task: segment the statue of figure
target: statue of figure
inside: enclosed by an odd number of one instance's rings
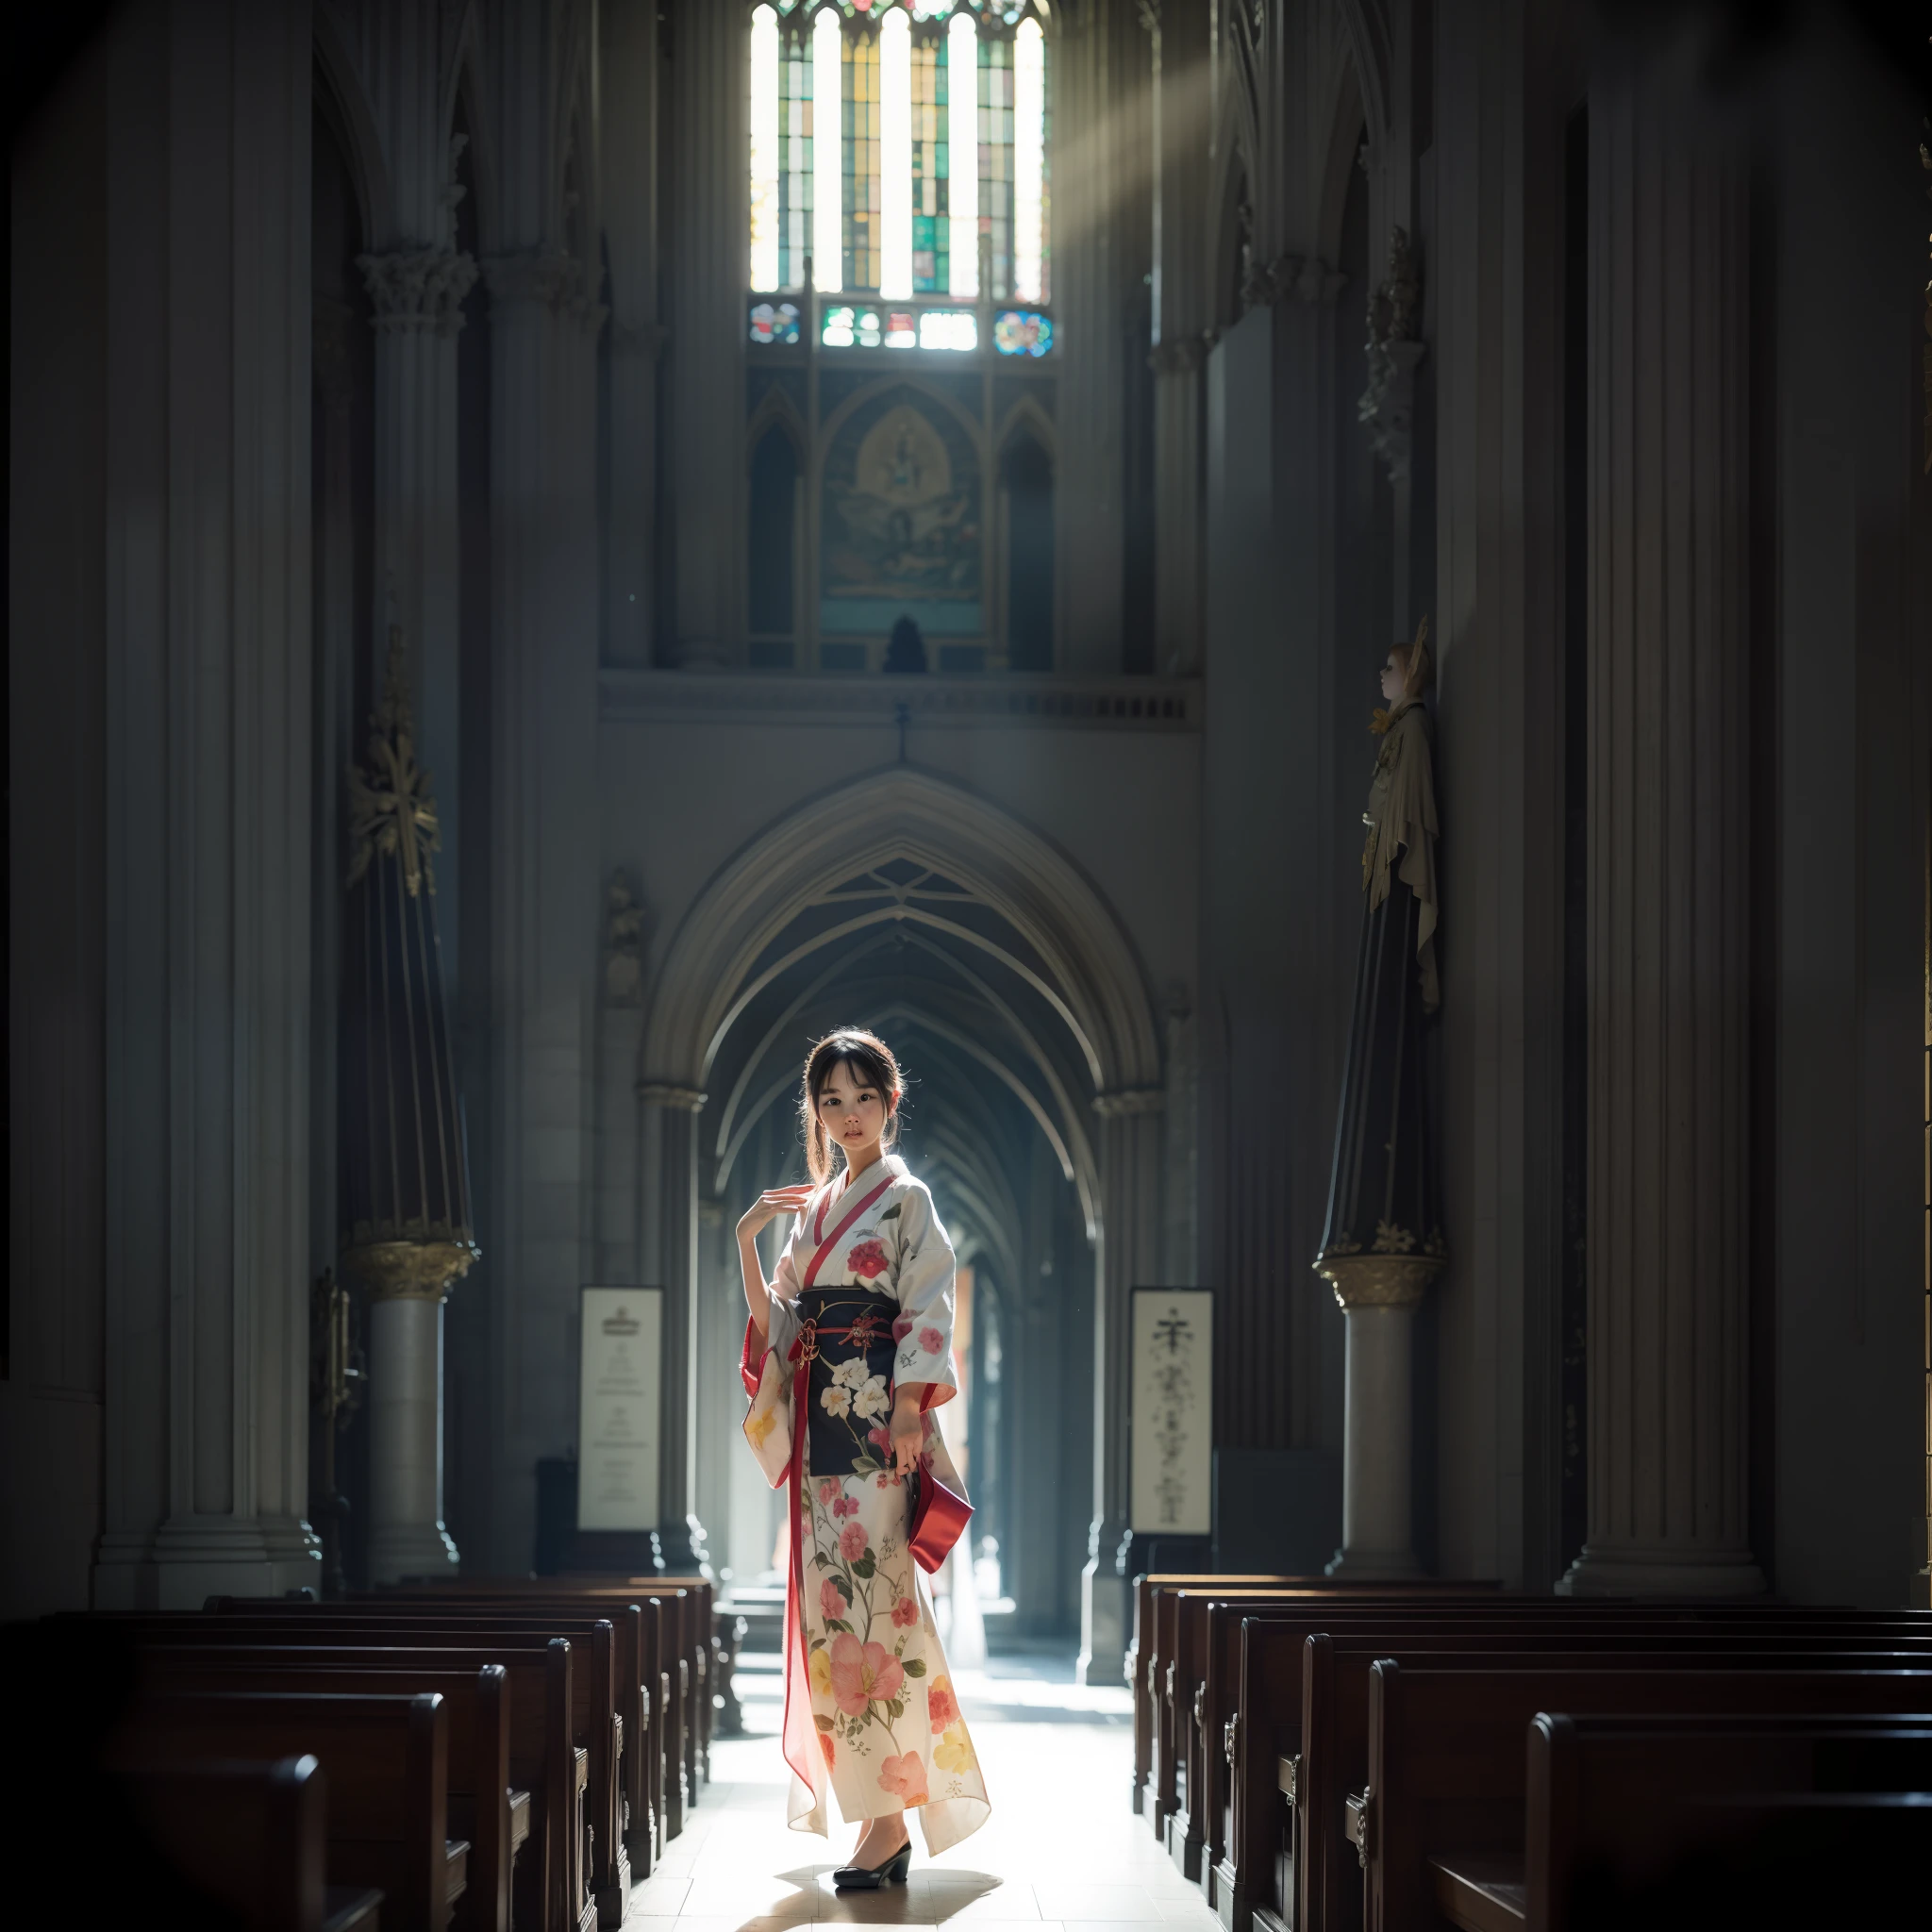
[[[1438,831],[1432,764],[1432,727],[1424,698],[1431,681],[1425,619],[1413,644],[1396,643],[1381,670],[1381,689],[1390,708],[1375,710],[1371,729],[1381,738],[1364,821],[1368,828],[1362,860],[1364,908],[1348,1055],[1337,1131],[1326,1224],[1316,1266],[1344,1302],[1373,1276],[1378,1298],[1417,1297],[1446,1257],[1439,1218],[1436,1168],[1429,1143],[1424,1026],[1441,1003],[1434,941],[1439,912],[1435,852]]]

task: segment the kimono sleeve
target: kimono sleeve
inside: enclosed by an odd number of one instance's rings
[[[785,1361],[803,1326],[795,1307],[800,1290],[795,1257],[805,1225],[805,1216],[795,1217],[793,1226],[768,1289],[766,1341],[760,1343],[756,1326],[748,1318],[741,1372],[747,1394],[755,1399],[764,1357],[774,1353],[781,1363]]]
[[[894,1326],[900,1343],[895,1360],[895,1381],[930,1384],[925,1407],[950,1399],[958,1388],[952,1357],[956,1263],[954,1250],[924,1187],[908,1188],[901,1205],[899,1252],[896,1286],[901,1313]]]
[[[791,1412],[791,1374],[786,1361],[802,1327],[795,1307],[799,1288],[794,1258],[802,1221],[795,1224],[770,1288],[767,1339],[761,1343],[755,1324],[748,1318],[741,1372],[750,1405],[741,1427],[769,1483],[775,1488],[785,1480],[791,1454],[794,1421]]]

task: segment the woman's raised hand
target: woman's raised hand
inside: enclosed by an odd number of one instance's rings
[[[770,1222],[781,1215],[792,1215],[801,1210],[815,1191],[810,1186],[797,1185],[764,1191],[741,1217],[738,1224],[740,1238],[755,1238]]]

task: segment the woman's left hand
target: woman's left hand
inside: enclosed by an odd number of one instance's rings
[[[895,1391],[894,1406],[889,1426],[894,1474],[903,1478],[914,1474],[923,1446],[924,1424],[919,1401],[922,1391],[917,1384]]]

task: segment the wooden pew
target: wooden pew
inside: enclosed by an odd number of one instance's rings
[[[277,1631],[300,1632],[318,1641],[397,1640],[403,1642],[440,1646],[517,1641],[526,1648],[541,1647],[555,1636],[575,1642],[582,1654],[572,1674],[574,1740],[587,1752],[586,1873],[597,1904],[598,1924],[621,1926],[630,1883],[629,1862],[622,1833],[623,1798],[619,1774],[624,1731],[617,1690],[615,1625],[611,1618],[573,1605],[507,1607],[486,1603],[428,1610],[401,1607],[407,1600],[358,1600],[327,1605],[211,1598],[222,1628],[248,1628],[275,1639]]]
[[[1527,1772],[1524,1739],[1538,1711],[1604,1714],[1814,1713],[1899,1715],[1932,1713],[1932,1658],[1924,1669],[1754,1670],[1547,1669],[1513,1657],[1451,1670],[1417,1670],[1385,1658],[1371,1666],[1368,1776],[1355,1817],[1369,1932],[1430,1932],[1439,1911],[1469,1932],[1487,1932],[1512,1892],[1522,1893]],[[1503,1888],[1501,1905],[1485,1902],[1485,1893]]]
[[[1202,1835],[1191,1814],[1178,1840],[1170,1837],[1169,1824],[1177,1808],[1191,1757],[1187,1740],[1203,1675],[1201,1633],[1181,1631],[1183,1601],[1238,1596],[1256,1602],[1274,1598],[1284,1603],[1369,1600],[1499,1599],[1499,1586],[1491,1582],[1462,1582],[1425,1578],[1369,1583],[1323,1576],[1262,1577],[1153,1574],[1137,1579],[1132,1676],[1135,1690],[1137,1807],[1191,1877],[1200,1877]]]
[[[697,1785],[709,1780],[709,1751],[715,1732],[724,1640],[719,1634],[715,1587],[709,1578],[700,1575],[646,1574],[616,1579],[596,1573],[511,1579],[457,1579],[412,1587],[443,1598],[479,1592],[497,1598],[514,1593],[540,1599],[569,1597],[601,1602],[636,1600],[637,1591],[661,1595],[682,1591],[689,1599],[675,1654],[687,1658],[689,1667],[685,1690],[690,1702],[686,1765],[694,1803]]]
[[[663,1853],[667,1833],[664,1762],[668,1747],[681,1761],[682,1744],[662,1663],[666,1607],[662,1597],[641,1591],[586,1591],[546,1587],[552,1580],[540,1578],[534,1586],[489,1581],[385,1588],[367,1601],[433,1615],[437,1607],[466,1608],[497,1607],[520,1613],[551,1601],[611,1617],[615,1632],[614,1661],[620,1716],[624,1719],[624,1745],[618,1768],[623,1813],[620,1823],[634,1878],[648,1876]],[[674,1634],[677,1605],[672,1605]]]
[[[150,1778],[183,1761],[315,1756],[329,1775],[325,1850],[328,1874],[337,1884],[380,1889],[391,1932],[443,1932],[464,1886],[469,1845],[446,1836],[447,1724],[441,1699],[434,1695],[159,1693],[140,1701],[112,1750],[111,1768],[134,1778]]]
[[[1168,1847],[1186,1875],[1198,1878],[1212,1904],[1223,1866],[1228,1863],[1232,1801],[1226,1774],[1228,1725],[1237,1707],[1241,1624],[1248,1615],[1272,1616],[1276,1600],[1288,1613],[1307,1599],[1307,1592],[1258,1588],[1229,1591],[1204,1587],[1174,1591],[1176,1634],[1173,1671],[1176,1768],[1174,1805],[1167,1820]],[[1441,1592],[1420,1601],[1412,1586],[1395,1594],[1380,1594],[1369,1584],[1324,1600],[1350,1606],[1383,1601],[1393,1610],[1452,1603],[1464,1607],[1544,1616],[1671,1616],[1685,1619],[1773,1617],[1789,1625],[1840,1617],[1840,1611],[1766,1605],[1698,1606],[1512,1597],[1481,1584],[1441,1587]]]
[[[478,1670],[493,1663],[506,1669],[510,1696],[510,1784],[530,1791],[530,1841],[515,1864],[512,1894],[515,1924],[526,1932],[593,1932],[597,1918],[584,1846],[589,1828],[589,1753],[576,1740],[583,1705],[576,1693],[576,1660],[568,1639],[478,1633],[462,1647],[439,1633],[323,1630],[275,1620],[265,1628],[245,1619],[194,1614],[140,1613],[75,1620],[111,1624],[131,1634],[146,1652],[167,1650],[225,1659],[242,1666],[281,1664],[394,1672],[407,1683],[411,1674]]]
[[[682,1830],[684,1813],[708,1772],[708,1731],[703,1727],[710,1699],[703,1691],[712,1674],[708,1663],[711,1586],[706,1579],[637,1578],[616,1584],[600,1578],[460,1579],[403,1587],[380,1593],[375,1601],[460,1605],[468,1601],[506,1606],[557,1602],[594,1609],[606,1605],[658,1604],[660,1624],[658,1641],[662,1661],[652,1697],[663,1715],[658,1745],[665,1764],[654,1781],[655,1850]],[[625,1786],[635,1804],[635,1777]],[[644,1688],[653,1690],[648,1671]]]
[[[308,1663],[288,1655],[246,1661],[221,1650],[198,1648],[147,1652],[147,1674],[152,1690],[172,1693],[303,1691],[395,1695],[400,1684],[415,1693],[434,1692],[442,1698],[448,1727],[448,1828],[450,1837],[469,1840],[468,1884],[454,1922],[459,1932],[510,1932],[513,1863],[530,1830],[530,1793],[510,1784],[511,1718],[508,1673],[499,1664],[485,1665],[475,1672],[370,1668]]]
[[[1210,1716],[1208,1683],[1209,1615],[1222,1615],[1230,1684],[1238,1666],[1239,1616],[1248,1610],[1266,1615],[1272,1607],[1311,1603],[1362,1604],[1383,1602],[1397,1609],[1421,1603],[1464,1602],[1493,1607],[1501,1599],[1493,1586],[1420,1582],[1391,1591],[1361,1584],[1341,1585],[1324,1579],[1321,1586],[1163,1586],[1151,1592],[1157,1666],[1164,1656],[1152,1705],[1154,1745],[1146,1813],[1184,1876],[1203,1885],[1223,1842],[1223,1753],[1208,1748],[1209,1739],[1218,1745],[1228,1711]]]
[[[1351,1932],[1360,1911],[1357,1866],[1345,1839],[1347,1791],[1360,1789],[1367,1762],[1367,1668],[1380,1656],[1427,1655],[1453,1668],[1455,1655],[1563,1652],[1617,1657],[1671,1648],[1697,1667],[1723,1668],[1757,1654],[1768,1668],[1781,1645],[1834,1644],[1837,1652],[1871,1655],[1923,1642],[1924,1623],[1885,1637],[1877,1621],[1849,1616],[1840,1626],[1800,1618],[1779,1637],[1777,1619],[1755,1613],[1722,1622],[1704,1612],[1519,1602],[1487,1612],[1465,1606],[1438,1606],[1426,1611],[1334,1609],[1244,1618],[1239,1719],[1233,1734],[1235,1799],[1228,1857],[1216,1879],[1216,1907],[1227,1924],[1242,1923],[1259,1907],[1258,1924],[1294,1925],[1298,1932]],[[1291,1792],[1276,1777],[1283,1759],[1292,1762]]]
[[[133,1769],[123,1781],[143,1831],[158,1854],[199,1901],[210,1921],[225,1910],[230,1923],[247,1932],[378,1932],[382,1892],[374,1889],[326,1884],[326,1779],[316,1757],[305,1754],[272,1762],[179,1761]],[[143,1880],[143,1920],[158,1908],[164,1924],[194,1909],[186,1899],[156,1900],[151,1877]]]
[[[1889,1871],[1846,1857],[1828,1874],[1834,1912],[1812,1923],[1863,1925],[1923,1921],[1932,1771],[1932,1720],[1924,1716],[1628,1717],[1544,1713],[1533,1720],[1528,1734],[1524,1924],[1535,1932],[1569,1932],[1577,1920],[1579,1880],[1597,1890],[1736,1835],[1740,1820],[1752,1817],[1789,1835],[1793,1800],[1812,1796],[1825,1808],[1832,1795],[1904,1827],[1892,1838]],[[1884,1803],[1904,1796],[1911,1810]]]
[[[1148,1786],[1154,1760],[1155,1701],[1166,1660],[1156,1655],[1154,1598],[1161,1588],[1215,1587],[1230,1590],[1253,1587],[1285,1588],[1295,1585],[1313,1587],[1323,1579],[1270,1574],[1191,1573],[1143,1573],[1133,1579],[1133,1624],[1124,1661],[1124,1676],[1133,1694],[1134,1761],[1133,1807],[1136,1814],[1148,1818]]]

